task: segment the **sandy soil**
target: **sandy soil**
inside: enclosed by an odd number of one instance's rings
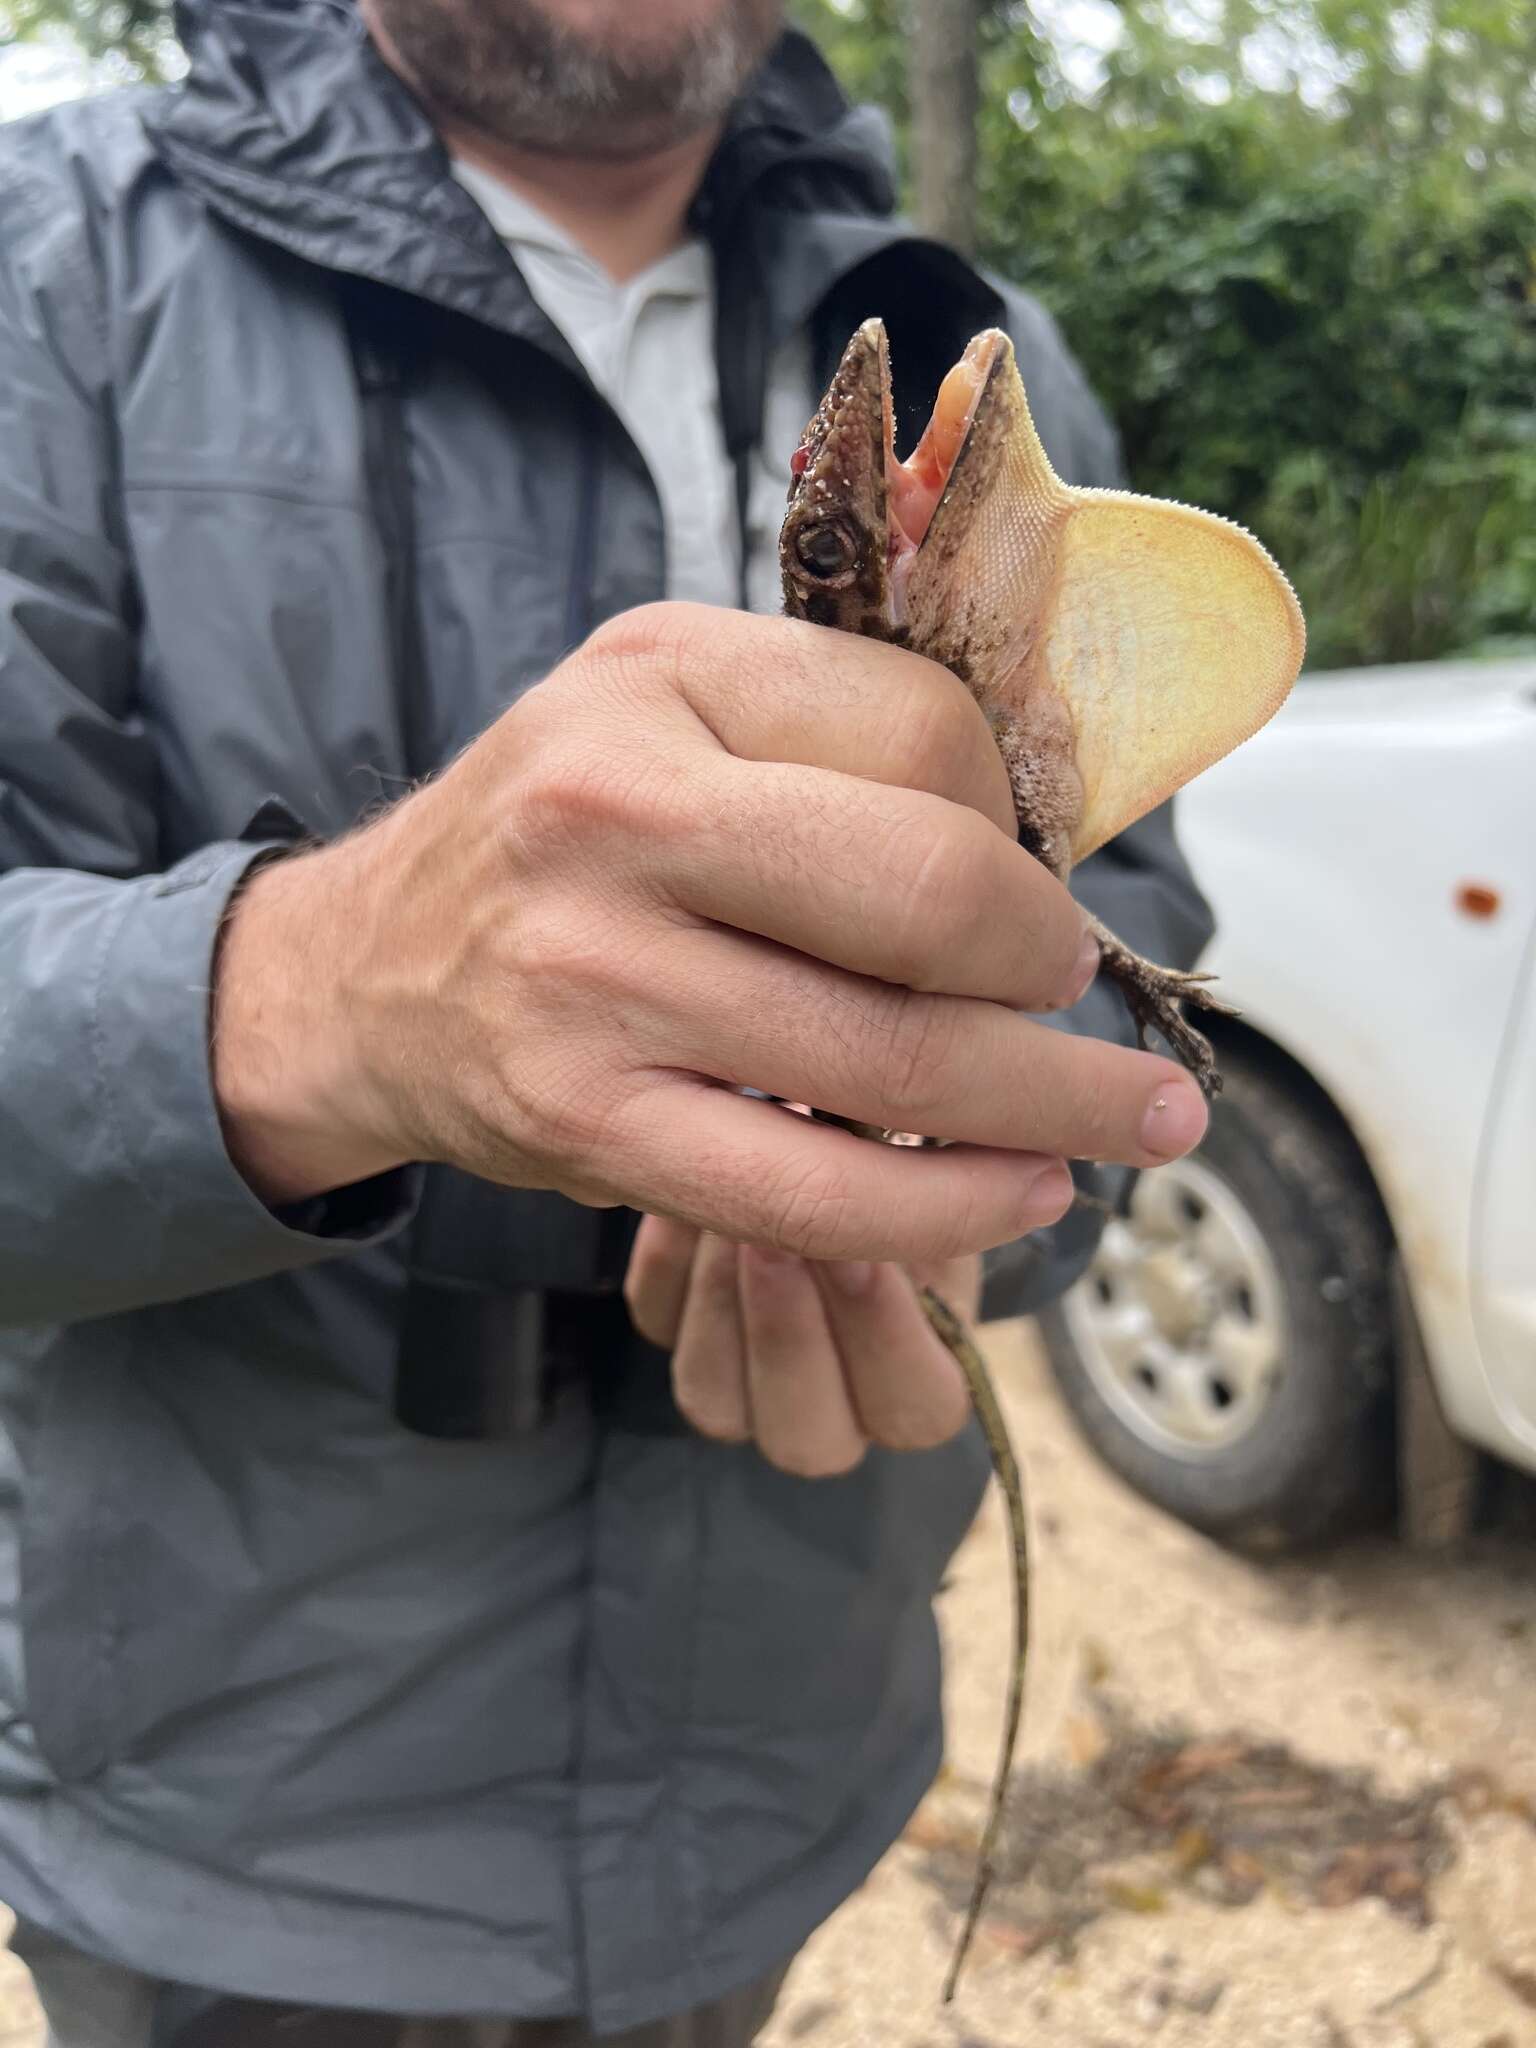
[[[1015,1784],[1003,1873],[953,2007],[938,2002],[995,1745],[1006,1666],[1005,1541],[994,1501],[964,1546],[941,1610],[949,1651],[950,1764],[901,1843],[798,1963],[763,2048],[1136,2048],[1536,2048],[1536,1561],[1528,1489],[1511,1486],[1501,1528],[1455,1558],[1422,1559],[1383,1539],[1307,1565],[1257,1566],[1233,1558],[1144,1506],[1085,1452],[1056,1403],[1027,1330],[1010,1326],[992,1346],[1028,1471],[1037,1564],[1035,1653],[1022,1767]]]
[[[1536,2048],[1536,1521],[1530,1488],[1513,1488],[1499,1529],[1454,1558],[1417,1559],[1384,1539],[1305,1565],[1255,1566],[1228,1556],[1139,1503],[1084,1452],[1054,1401],[1027,1329],[1008,1326],[992,1344],[1029,1474],[1037,1565],[1035,1653],[1027,1731],[999,1884],[954,2006],[938,2003],[1000,1721],[1007,1643],[1005,1544],[991,1501],[963,1549],[941,1608],[950,1651],[950,1764],[902,1842],[798,1963],[763,2048],[1412,2048]],[[0,1954],[0,2048],[38,2048],[36,2015],[19,1965]]]

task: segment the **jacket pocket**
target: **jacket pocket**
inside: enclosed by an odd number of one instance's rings
[[[928,1711],[914,1691],[904,1704],[896,1697],[917,1681],[913,1645],[932,1636],[931,1603],[985,1490],[989,1461],[979,1431],[970,1428],[944,1447],[919,1453],[869,1452],[857,1470],[839,1479],[798,1479],[772,1469],[753,1450],[711,1460],[706,1519],[701,1529],[693,1712],[706,1726],[820,1731],[824,1740],[837,1741],[893,1712],[911,1719]]]

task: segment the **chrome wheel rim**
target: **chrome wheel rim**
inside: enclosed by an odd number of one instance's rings
[[[1110,1219],[1089,1272],[1062,1302],[1069,1332],[1092,1385],[1116,1415],[1143,1443],[1188,1462],[1214,1458],[1249,1433],[1274,1399],[1284,1373],[1284,1311],[1279,1269],[1252,1217],[1230,1184],[1194,1157],[1139,1175],[1127,1217]]]

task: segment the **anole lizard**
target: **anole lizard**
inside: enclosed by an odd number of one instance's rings
[[[996,329],[977,335],[942,385],[927,429],[907,462],[894,457],[889,357],[883,324],[871,319],[856,332],[795,456],[780,549],[785,609],[792,616],[908,646],[953,671],[987,714],[1010,777],[1022,844],[1058,877],[1248,737],[1281,706],[1302,664],[1305,631],[1299,606],[1283,573],[1251,535],[1212,514],[1119,491],[1073,488],[1056,477],[1036,433],[1008,338]],[[969,1905],[943,1991],[951,1999],[990,1880],[1021,1714],[1028,1633],[1027,1524],[1017,1461],[987,1365],[960,1318],[931,1290],[922,1290],[924,1312],[962,1368],[1006,1503],[1014,1565],[1014,1641],[1003,1740]],[[1221,1085],[1210,1042],[1181,1015],[1182,1000],[1221,1012],[1203,977],[1157,967],[1097,925],[1103,969],[1121,984],[1142,1041],[1154,1026],[1209,1094]],[[849,1125],[861,1135],[890,1139],[898,1134]]]

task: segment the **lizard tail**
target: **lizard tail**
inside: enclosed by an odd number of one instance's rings
[[[943,2002],[952,2001],[989,1887],[1022,1714],[1029,1629],[1028,1535],[1020,1471],[989,1369],[962,1322],[936,1292],[927,1288],[918,1291],[929,1322],[961,1368],[988,1445],[994,1470],[1006,1502],[1014,1567],[1014,1619],[1011,1668],[1001,1747],[967,1912],[943,1986]]]

